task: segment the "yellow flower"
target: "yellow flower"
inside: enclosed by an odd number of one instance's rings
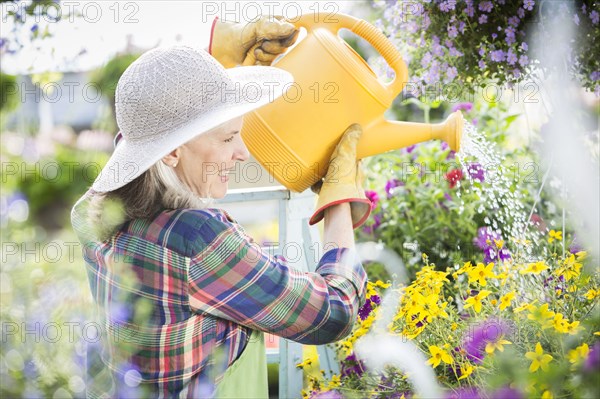
[[[545,390],[542,395],[541,398],[542,399],[552,399],[553,397],[552,393],[548,390]]]
[[[332,376],[331,380],[328,385],[328,388],[333,389],[340,386],[341,382],[340,376],[336,374]]]
[[[539,307],[532,306],[527,317],[530,321],[531,320],[539,322],[542,326],[544,328],[550,327],[549,319],[553,318],[555,314],[553,311],[549,311],[548,308],[549,305],[547,303]]]
[[[596,331],[598,332],[594,332],[593,335],[595,335],[600,336],[600,331]]]
[[[481,286],[487,286],[486,278],[494,278],[495,276],[492,270],[495,263],[490,263],[486,266],[482,263],[478,263],[476,267],[471,270],[467,272],[469,279],[469,284],[477,281]]]
[[[553,319],[552,324],[556,331],[560,332],[561,333],[565,333],[567,332],[568,320],[567,320],[563,318],[564,316],[560,313],[556,313]]]
[[[509,341],[505,340],[501,337],[496,341],[494,342],[490,342],[486,344],[485,351],[489,354],[493,354],[496,349],[503,353],[504,349],[504,345],[513,344]]]
[[[575,254],[577,258],[578,261],[584,260],[587,256],[587,252],[585,251],[580,251]]]
[[[431,358],[426,362],[434,366],[432,367],[437,367],[440,363],[442,361],[447,364],[453,364],[453,358],[443,349],[433,345],[428,347],[431,355]]]
[[[543,262],[545,261],[540,261],[538,262],[529,264],[526,269],[522,270],[519,271],[520,274],[539,274],[543,271],[548,269],[548,266]]]
[[[473,307],[478,314],[481,310],[482,304],[482,300],[492,293],[490,292],[492,291],[485,290],[481,290],[476,296],[467,298],[465,302],[466,302],[464,306],[465,309],[472,307]]]
[[[566,332],[572,335],[576,334],[579,330],[579,326],[580,322],[578,321],[574,321],[570,323],[565,327]]]
[[[511,302],[515,297],[516,293],[515,291],[511,291],[504,295],[500,298],[500,304],[499,308],[503,311],[506,307],[510,306]]]
[[[589,352],[589,346],[585,343],[580,346],[574,349],[569,351],[568,356],[569,361],[572,363],[576,363],[581,360],[586,358],[588,356]]]
[[[524,303],[514,309],[514,313],[518,313],[523,311],[526,310],[530,310],[533,306],[534,303],[538,301],[536,300],[535,300],[531,303]]]
[[[582,264],[575,261],[575,255],[572,254],[562,262],[562,266],[555,270],[554,274],[558,276],[563,275],[566,280],[569,281],[575,277],[579,276]]]
[[[558,231],[552,230],[549,233],[549,235],[548,242],[551,243],[555,240],[560,241],[562,240],[562,231]]]
[[[495,240],[494,238],[494,242],[497,248],[500,249],[503,247],[504,241],[502,240]]]
[[[600,289],[591,289],[586,292],[585,297],[589,300],[593,300],[597,297],[600,296]]]
[[[460,380],[465,379],[469,377],[473,372],[474,371],[474,367],[471,365],[469,365],[463,370],[461,366],[461,376],[457,379]]]
[[[465,263],[464,264],[464,265],[456,271],[456,274],[459,275],[470,271],[473,267],[470,261],[469,261]]]
[[[454,331],[458,328],[458,324],[454,322],[453,324],[452,322],[451,329],[453,331]]]
[[[312,363],[312,358],[308,358],[303,361],[303,362],[296,364],[296,367],[299,368],[303,368],[311,365]]]
[[[540,342],[536,343],[535,352],[528,352],[525,354],[526,358],[530,359],[532,362],[529,368],[529,372],[535,372],[540,368],[545,371],[548,369],[548,364],[553,358],[550,354],[545,354],[541,346]]]

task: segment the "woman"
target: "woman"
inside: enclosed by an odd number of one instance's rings
[[[331,157],[334,164],[322,185],[313,222],[325,218],[324,242],[337,246],[323,254],[315,273],[307,273],[287,267],[284,259],[265,253],[226,212],[212,206],[213,200],[226,196],[229,171],[249,156],[240,134],[244,114],[282,96],[285,85],[293,81],[290,73],[268,66],[244,66],[226,69],[207,53],[183,46],[147,51],[125,71],[117,86],[117,121],[122,134],[110,159],[90,189],[76,204],[72,213],[72,224],[82,242],[91,289],[104,330],[100,344],[88,349],[88,397],[158,396],[164,397],[224,397],[264,398],[268,397],[263,332],[267,332],[302,343],[321,344],[338,340],[349,333],[365,298],[366,272],[355,256],[352,228],[365,220],[371,208],[357,179],[356,146],[361,131],[359,125],[350,126]],[[241,46],[229,37],[220,54],[258,50],[258,44],[249,46],[246,37]],[[281,50],[294,41],[278,37]],[[248,55],[240,53],[233,58],[244,60]],[[248,86],[261,88],[249,94]]]

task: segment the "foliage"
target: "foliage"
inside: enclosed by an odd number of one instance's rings
[[[416,83],[420,96],[427,86],[452,83],[472,91],[487,79],[495,79],[501,85],[508,83],[513,84],[527,78],[540,62],[538,55],[532,53],[535,28],[541,27],[539,40],[546,42],[551,39],[551,33],[545,28],[556,15],[568,16],[567,21],[576,32],[574,39],[565,53],[570,71],[588,90],[599,90],[600,74],[597,56],[600,52],[600,43],[596,39],[600,34],[598,2],[591,0],[576,1],[572,9],[567,7],[567,2],[560,3],[547,1],[522,0],[516,1],[494,0],[468,0],[464,1],[446,0],[421,1],[414,2],[396,2],[374,1],[383,8],[383,17],[376,23],[390,37],[397,46],[405,51],[412,82]]]
[[[121,76],[130,64],[134,62],[138,58],[140,54],[120,54],[111,59],[104,67],[98,69],[92,74],[91,79],[98,87],[101,93],[107,97],[110,101],[113,105],[115,101],[115,94],[118,81]]]
[[[3,10],[6,10],[6,15],[2,16],[2,23],[12,22],[12,29],[10,33],[4,32],[0,38],[0,53],[15,53],[26,45],[22,41],[21,32],[25,31],[26,27],[29,31],[29,35],[28,40],[33,41],[37,39],[43,39],[51,35],[50,30],[50,25],[64,19],[68,20],[71,16],[68,11],[70,7],[61,8],[60,2],[56,0],[39,0],[27,2],[19,0],[0,0]]]
[[[2,177],[2,192],[9,208],[12,201],[23,198],[27,203],[30,220],[35,220],[45,228],[56,229],[69,224],[69,212],[71,207],[80,196],[84,193],[94,180],[107,159],[107,154],[99,152],[82,151],[75,147],[54,143],[54,150],[42,156],[28,159],[31,155],[25,157],[21,154],[13,154],[3,149],[2,154],[4,165]],[[25,146],[24,153],[37,153],[40,144],[30,137],[23,140]]]

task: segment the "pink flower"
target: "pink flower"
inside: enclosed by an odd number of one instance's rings
[[[371,208],[372,210],[376,208],[378,204],[379,200],[379,197],[376,191],[370,190],[365,190],[365,194],[367,198],[371,201]]]

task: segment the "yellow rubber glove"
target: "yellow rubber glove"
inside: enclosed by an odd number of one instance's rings
[[[310,226],[323,219],[325,208],[346,202],[350,202],[353,228],[361,226],[367,219],[371,212],[371,201],[367,199],[362,184],[362,172],[359,164],[356,159],[356,147],[363,130],[359,124],[352,124],[347,128],[331,156],[328,171],[323,181],[315,184],[311,189],[319,194],[316,210],[309,221]]]
[[[209,53],[226,68],[230,68],[240,65],[270,65],[277,56],[282,53],[296,41],[299,31],[295,26],[286,21],[280,16],[262,16],[256,20],[248,23],[227,22],[214,18],[209,49]]]

